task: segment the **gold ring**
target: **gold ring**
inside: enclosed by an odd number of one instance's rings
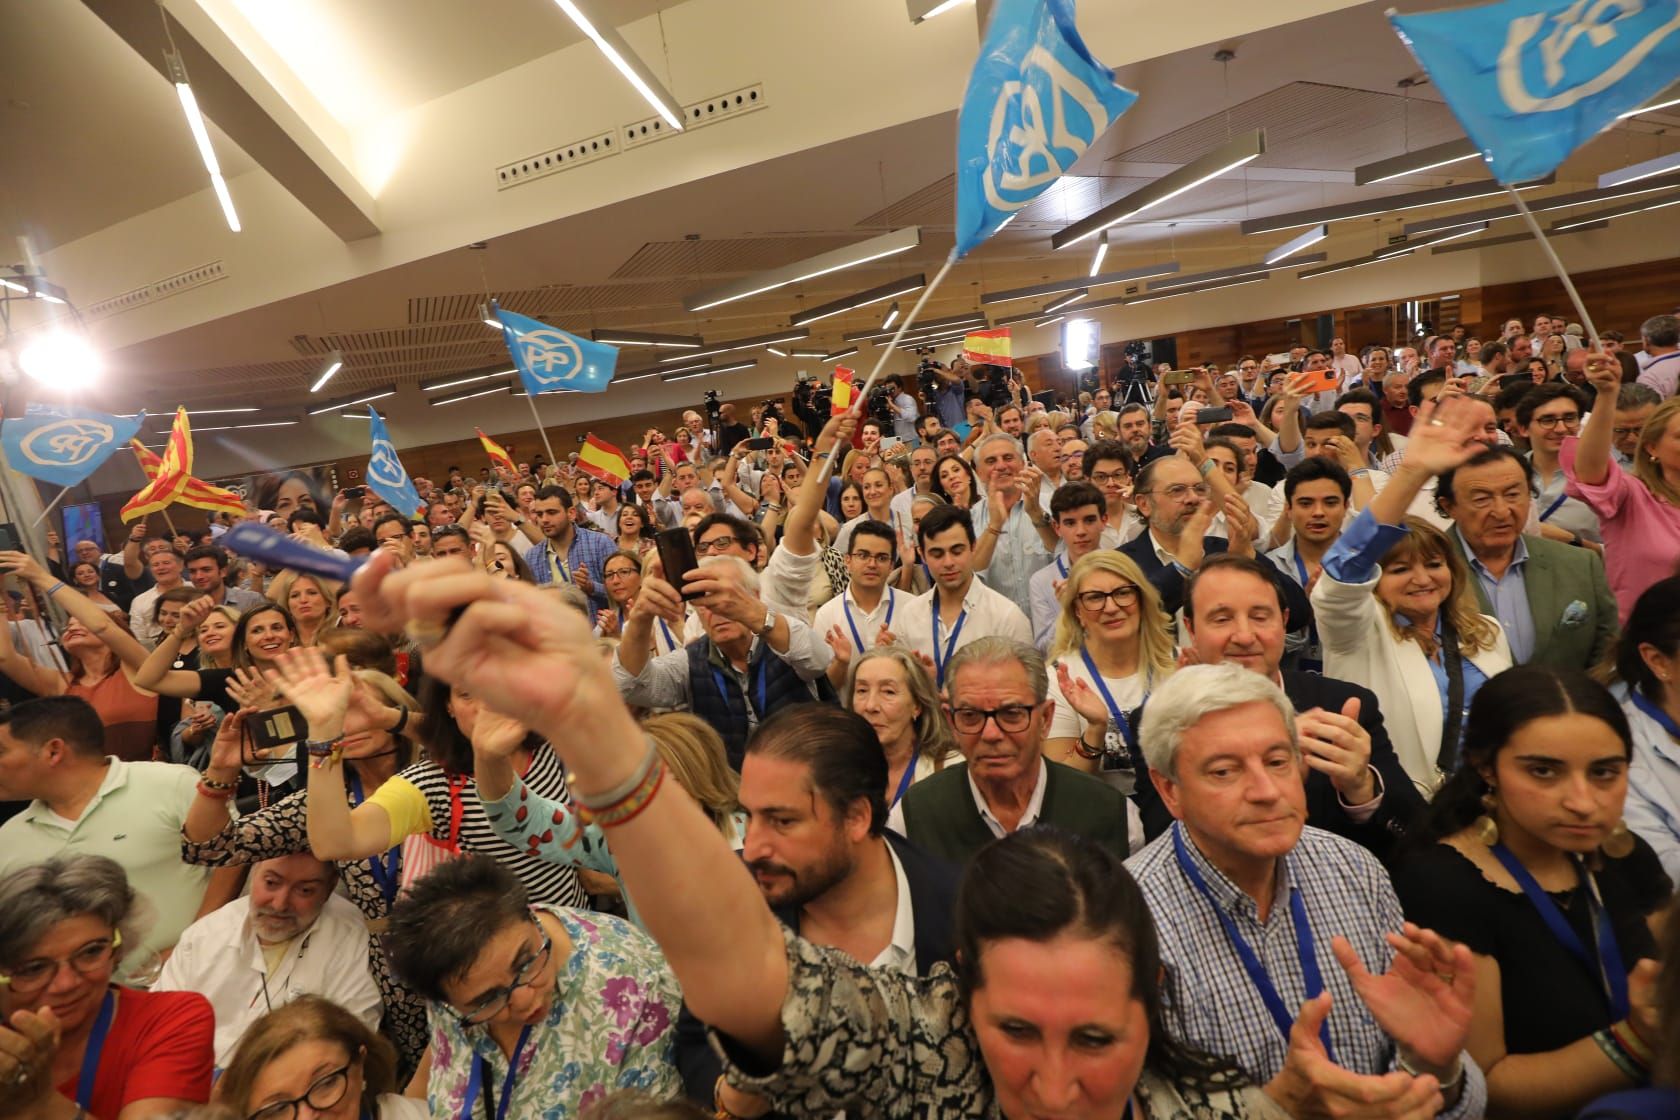
[[[411,620],[404,624],[404,630],[408,637],[421,646],[428,648],[439,644],[447,634],[447,629],[442,623],[418,620]]]

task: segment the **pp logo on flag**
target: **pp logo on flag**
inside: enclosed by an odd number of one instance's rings
[[[1534,113],[1564,110],[1619,83],[1680,30],[1680,0],[1577,0],[1558,14],[1536,13],[1511,20],[1498,61],[1498,80],[1501,97],[1513,112]]]
[[[400,463],[395,450],[388,441],[381,440],[375,442],[371,450],[368,471],[370,481],[395,489],[400,489],[407,484],[406,472]]]
[[[88,462],[113,441],[115,433],[110,425],[87,419],[69,418],[37,428],[21,442],[21,451],[31,462],[50,467],[73,468]]]
[[[517,345],[521,348],[530,376],[544,385],[562,384],[575,378],[583,368],[583,357],[576,339],[561,331],[549,329],[518,333]]]
[[[1021,65],[1021,79],[1002,82],[991,116],[987,146],[990,157],[983,178],[986,201],[997,210],[1017,211],[1073,165],[1112,121],[1101,97],[1041,44],[1028,51]]]

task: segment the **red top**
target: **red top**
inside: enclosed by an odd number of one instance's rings
[[[166,1098],[206,1104],[211,1094],[214,1053],[214,1013],[206,998],[194,992],[153,992],[117,987],[117,1006],[98,1064],[92,1097],[86,1106],[89,1115],[104,1120],[114,1120],[128,1104],[150,1098]],[[58,1091],[68,1099],[75,1099],[76,1077],[58,1086]]]

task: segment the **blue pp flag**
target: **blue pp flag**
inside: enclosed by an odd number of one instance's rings
[[[63,487],[75,486],[86,479],[115,452],[136,436],[146,413],[126,418],[83,409],[31,404],[23,416],[7,417],[0,424],[0,443],[9,466],[22,474]]]
[[[529,317],[496,307],[495,314],[503,328],[506,343],[528,395],[567,390],[600,393],[607,388],[614,375],[618,352],[614,347],[584,339]]]
[[[1112,71],[1095,60],[1078,34],[1072,0],[997,0],[961,107],[958,132],[956,254],[959,258],[978,246],[1063,175],[1136,100],[1137,94],[1115,83]]]
[[[390,439],[384,421],[370,405],[371,450],[367,474],[367,485],[381,498],[406,517],[413,518],[423,503],[417,490],[402,464]]]
[[[1390,21],[1428,74],[1467,133],[1487,158],[1496,180],[1507,185],[1547,176],[1584,143],[1670,84],[1680,72],[1680,0],[1505,0],[1475,7],[1404,15],[1389,12]]]

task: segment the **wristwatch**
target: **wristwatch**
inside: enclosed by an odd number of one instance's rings
[[[762,627],[754,632],[754,636],[760,638],[764,638],[770,633],[774,626],[777,619],[774,609],[766,605],[766,611],[764,621]]]

